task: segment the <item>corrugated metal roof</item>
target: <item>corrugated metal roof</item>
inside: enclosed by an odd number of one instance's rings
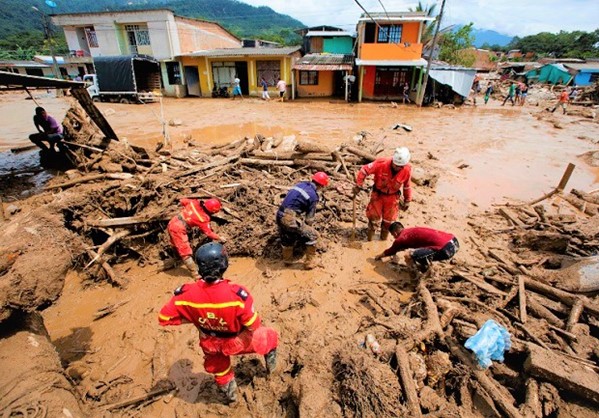
[[[44,88],[49,87],[62,88],[81,87],[85,86],[83,82],[79,82],[42,77],[11,73],[10,72],[0,71],[0,86],[5,86],[9,88],[40,87]]]
[[[370,21],[373,19],[377,21],[432,21],[436,18],[427,16],[425,12],[387,12],[389,13],[381,12],[371,12],[367,14],[364,13],[360,16],[359,21]]]
[[[53,61],[52,56],[44,55],[36,55],[35,54],[34,59],[40,62],[43,62],[44,64],[53,65]],[[56,60],[57,64],[64,65],[65,61],[64,57],[60,56],[56,56],[54,57]]]
[[[14,67],[35,68],[48,68],[49,66],[47,65],[32,61],[18,60],[3,60],[1,61],[0,62],[0,66],[5,67]]]
[[[210,50],[198,51],[186,54],[179,55],[179,56],[192,57],[230,57],[253,56],[277,56],[288,55],[300,50],[300,45],[295,47],[271,48],[259,48],[254,47],[248,48],[227,48]]]
[[[356,65],[361,66],[427,66],[427,61],[423,58],[415,60],[366,60],[356,59]]]
[[[340,37],[344,36],[349,37],[353,37],[353,33],[344,31],[343,32],[339,31],[310,31],[304,36],[309,37]]]
[[[347,70],[351,70],[353,65],[354,57],[352,54],[308,54],[301,58],[294,64],[293,69],[311,71],[326,71]]]
[[[588,62],[586,63],[563,63],[564,66],[571,69],[579,71],[588,71],[593,70],[599,72],[599,62]]]

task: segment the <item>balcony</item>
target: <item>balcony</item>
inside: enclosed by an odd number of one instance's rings
[[[397,43],[365,43],[360,46],[359,58],[360,60],[371,61],[389,60],[400,61],[419,60],[422,55],[423,44],[411,43]]]
[[[65,61],[69,63],[75,64],[86,63],[92,63],[93,61],[91,54],[87,51],[83,50],[70,50],[68,55],[65,57]]]

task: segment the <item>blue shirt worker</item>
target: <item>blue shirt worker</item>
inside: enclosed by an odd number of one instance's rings
[[[282,256],[283,260],[286,264],[290,264],[293,256],[294,245],[299,242],[306,244],[306,254],[304,266],[307,270],[315,268],[317,264],[315,259],[316,249],[315,245],[318,238],[318,233],[310,224],[315,215],[316,207],[319,201],[319,190],[329,185],[329,176],[323,172],[317,172],[312,176],[311,181],[304,181],[296,184],[289,191],[277,211],[276,220],[282,247]]]

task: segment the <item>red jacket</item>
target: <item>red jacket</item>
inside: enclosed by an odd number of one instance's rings
[[[561,103],[568,103],[569,99],[569,95],[567,91],[565,90],[560,94],[559,101]]]
[[[375,191],[385,194],[399,194],[403,186],[404,198],[405,202],[410,202],[412,198],[410,183],[411,177],[411,167],[408,163],[394,175],[391,168],[392,158],[380,158],[362,167],[358,172],[356,182],[358,186],[362,187],[365,178],[370,175],[374,175],[374,187]]]
[[[426,227],[404,228],[389,249],[385,250],[384,255],[389,256],[393,255],[400,251],[411,248],[429,248],[435,250],[440,250],[456,236],[452,234]]]
[[[159,315],[159,324],[163,326],[183,324],[184,320],[192,323],[205,334],[219,337],[228,338],[238,334],[246,328],[253,330],[257,329],[261,323],[260,317],[254,311],[252,295],[242,286],[230,283],[226,278],[213,283],[208,283],[202,280],[184,285],[175,291],[175,295],[161,309]]]
[[[210,228],[210,217],[202,208],[199,200],[183,198],[179,201],[184,207],[180,214],[180,215],[189,227],[198,227],[208,238],[217,241],[221,238]]]

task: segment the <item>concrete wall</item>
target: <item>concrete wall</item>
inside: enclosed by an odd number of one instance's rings
[[[223,48],[236,48],[241,47],[241,41],[217,24],[189,19],[176,16],[175,20],[178,36],[180,43],[180,53],[183,54],[201,50],[207,50]]]
[[[334,82],[333,71],[322,71],[318,72],[318,85],[301,85],[300,82],[301,78],[300,71],[297,71],[296,76],[297,89],[297,93],[298,97],[325,97],[332,96],[334,92]]]

